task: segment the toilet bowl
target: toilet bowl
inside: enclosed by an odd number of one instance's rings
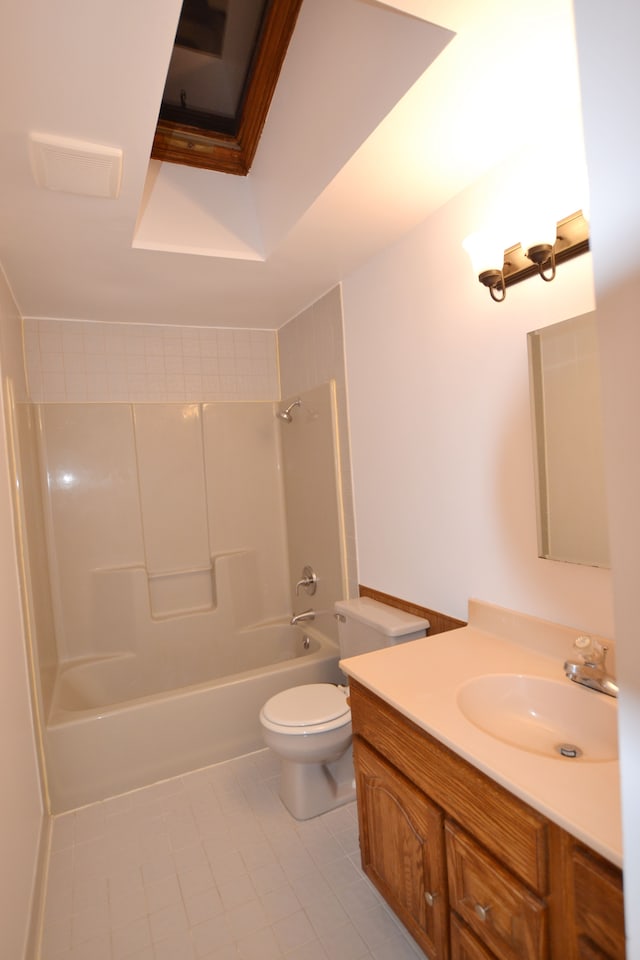
[[[329,811],[356,798],[353,763],[351,714],[347,701],[348,687],[321,682],[290,688],[270,698],[259,713],[264,742],[280,757],[280,775],[279,792],[284,805],[296,819],[305,820]],[[339,626],[339,644],[342,657],[353,656],[424,636],[429,625],[427,621],[368,598],[336,602],[335,608]]]
[[[303,820],[319,815],[353,799],[355,795],[355,788],[352,757],[352,739],[351,716],[347,701],[348,688],[326,683],[303,685],[285,690],[266,701],[260,713],[264,742],[280,757],[280,797],[289,811],[296,819]]]

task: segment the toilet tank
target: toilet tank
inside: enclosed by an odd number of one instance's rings
[[[338,625],[340,653],[342,658],[351,657],[425,636],[430,624],[428,620],[414,616],[396,608],[366,597],[337,601],[334,607]]]

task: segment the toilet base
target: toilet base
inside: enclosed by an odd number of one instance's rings
[[[279,789],[280,798],[285,806],[296,820],[305,820],[318,816],[355,799],[356,794],[352,744],[336,761],[324,764],[316,763],[303,763],[282,759]]]

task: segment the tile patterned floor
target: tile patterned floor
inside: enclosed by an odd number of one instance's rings
[[[327,960],[413,960],[424,957],[360,871],[355,803],[301,824],[288,815],[277,796],[276,761],[270,751],[266,750],[58,816],[54,821],[41,960]]]

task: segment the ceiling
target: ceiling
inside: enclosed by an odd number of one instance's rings
[[[571,0],[540,0],[534,5],[505,0],[304,0],[251,172],[245,178],[148,160],[182,0],[116,0],[100,4],[42,0],[4,0],[0,58],[0,260],[23,316],[103,321],[276,329],[334,285],[514,152],[560,133],[579,102]],[[84,196],[37,187],[29,162],[29,136],[34,133],[72,138],[123,151],[123,176],[118,198]]]

